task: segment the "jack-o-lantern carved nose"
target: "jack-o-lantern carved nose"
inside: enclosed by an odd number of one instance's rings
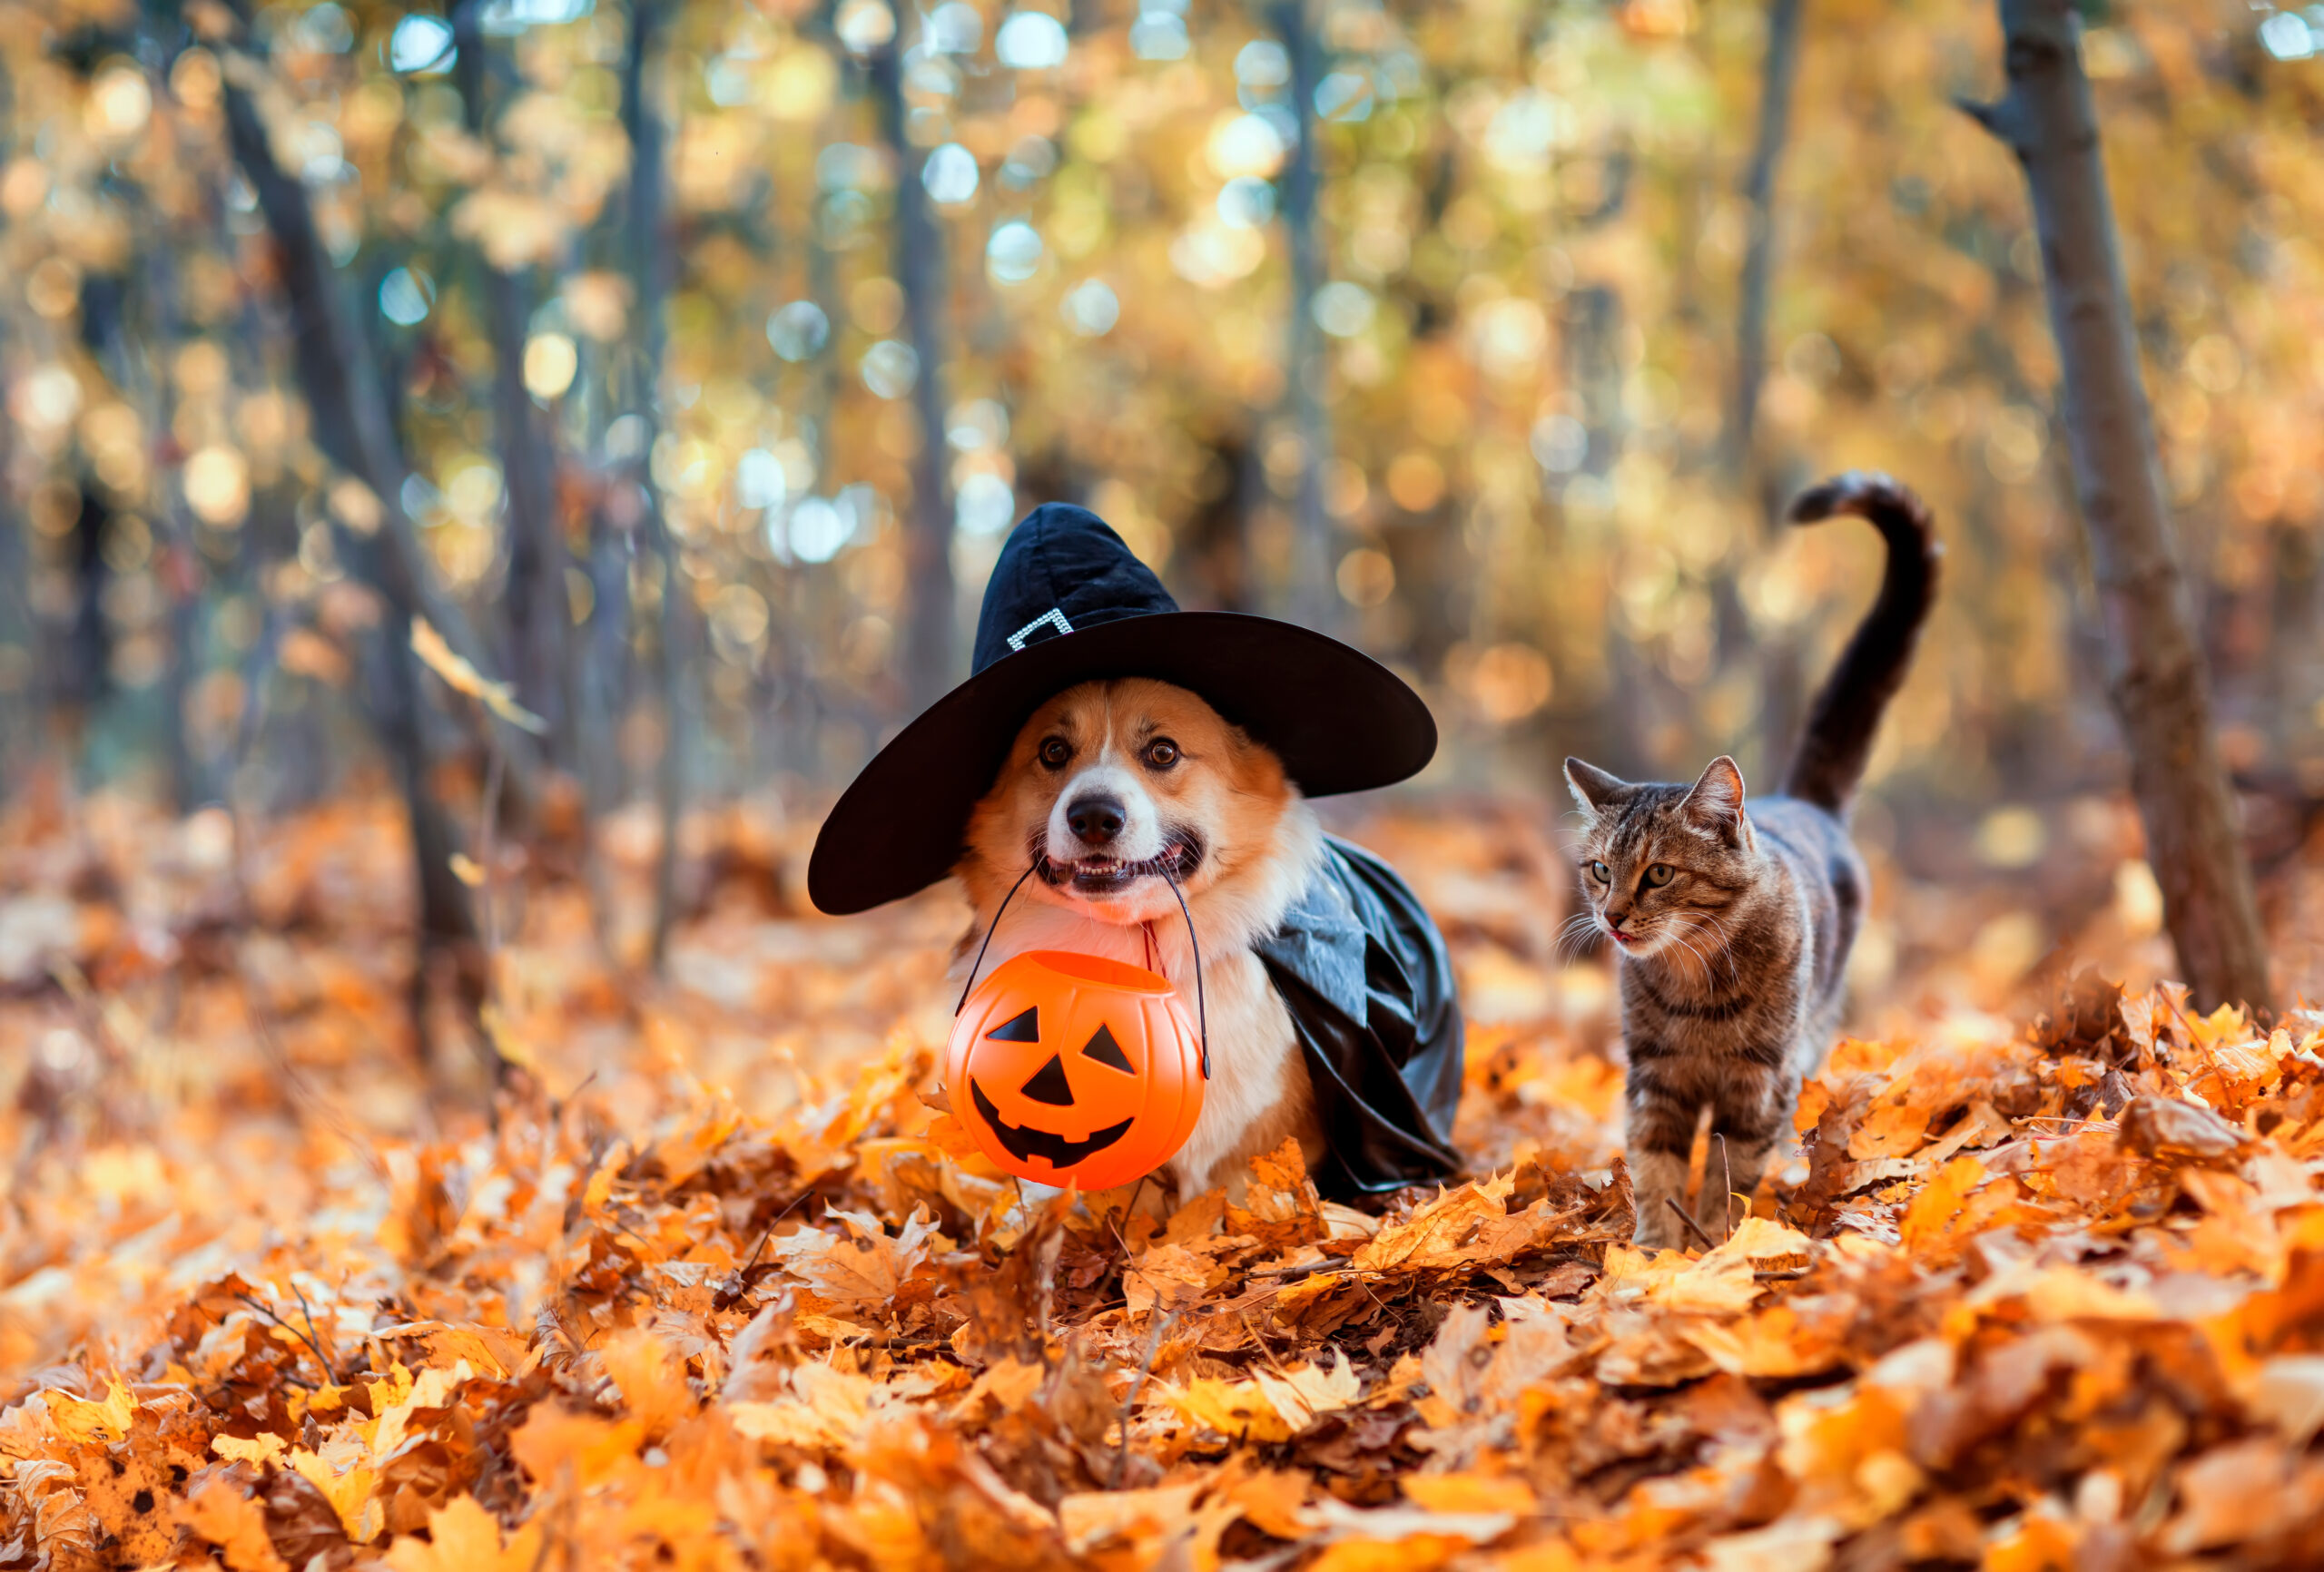
[[[1074,835],[1087,845],[1108,845],[1119,836],[1126,823],[1126,811],[1120,801],[1107,796],[1092,795],[1078,799],[1068,807],[1067,821]]]
[[[1059,1057],[1054,1053],[1039,1071],[1021,1086],[1020,1092],[1029,1099],[1054,1106],[1069,1107],[1074,1105],[1075,1098]]]

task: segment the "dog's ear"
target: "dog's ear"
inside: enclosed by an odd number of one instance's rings
[[[1627,783],[1612,774],[1577,758],[1570,757],[1564,761],[1563,773],[1571,793],[1586,820],[1594,822],[1601,811]]]

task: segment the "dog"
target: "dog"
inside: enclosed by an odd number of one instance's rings
[[[1195,968],[1175,883],[1199,937],[1213,1066],[1200,1117],[1190,1137],[1164,1172],[1181,1199],[1222,1187],[1239,1197],[1248,1161],[1296,1138],[1311,1170],[1324,1159],[1327,1143],[1289,1010],[1253,947],[1275,932],[1322,863],[1326,840],[1315,814],[1275,755],[1189,691],[1154,679],[1128,678],[1082,683],[1048,700],[1019,730],[991,788],[973,807],[959,875],[977,914],[952,968],[957,987],[1002,900],[1029,865],[1035,873],[994,940],[987,969],[1024,950],[1070,949],[1147,967],[1184,984]]]
[[[1005,541],[983,594],[968,679],[927,707],[860,771],[819,830],[807,884],[819,909],[842,916],[909,896],[949,878],[966,889],[977,919],[952,970],[960,998],[985,934],[994,967],[1032,948],[1079,951],[1157,970],[1206,1007],[1208,1081],[1192,1135],[1157,1173],[1181,1198],[1240,1184],[1249,1159],[1296,1139],[1319,1195],[1354,1202],[1451,1177],[1462,1164],[1449,1139],[1462,1085],[1463,1032],[1452,968],[1441,934],[1410,888],[1382,860],[1323,831],[1308,799],[1393,786],[1424,769],[1439,740],[1425,702],[1402,678],[1349,645],[1297,624],[1225,611],[1185,610],[1110,527],[1084,507],[1050,502],[1028,514]]]

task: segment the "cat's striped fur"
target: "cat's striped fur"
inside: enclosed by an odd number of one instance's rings
[[[1870,520],[1886,539],[1887,561],[1881,593],[1815,702],[1783,794],[1746,804],[1743,776],[1731,758],[1716,759],[1693,785],[1629,783],[1576,759],[1566,760],[1565,777],[1585,820],[1581,880],[1593,917],[1618,950],[1627,1070],[1627,1156],[1636,1203],[1635,1241],[1654,1248],[1684,1245],[1689,1231],[1670,1203],[1683,1204],[1690,1148],[1702,1108],[1711,1109],[1712,1151],[1694,1217],[1713,1238],[1722,1237],[1758,1181],[1789,1126],[1803,1077],[1817,1068],[1839,1024],[1845,968],[1866,903],[1866,871],[1846,832],[1846,814],[1882,712],[1899,685],[1935,594],[1938,555],[1926,508],[1912,492],[1886,476],[1852,472],[1812,488],[1793,506],[1796,523],[1849,514]]]

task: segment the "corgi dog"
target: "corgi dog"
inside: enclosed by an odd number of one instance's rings
[[[1254,947],[1274,934],[1318,870],[1327,842],[1315,813],[1275,755],[1191,692],[1155,679],[1124,678],[1079,683],[1049,699],[1020,727],[991,787],[973,807],[957,873],[977,915],[954,959],[952,984],[963,987],[980,936],[994,930],[984,974],[1019,952],[1063,948],[1151,968],[1189,991],[1196,972],[1187,919],[1198,935],[1212,1072],[1196,1128],[1161,1174],[1182,1202],[1219,1187],[1239,1196],[1249,1160],[1296,1138],[1312,1171],[1325,1154],[1325,1137],[1292,1017]],[[996,931],[995,914],[1029,867],[1034,871]]]
[[[984,591],[968,680],[935,700],[868,761],[823,820],[808,868],[808,891],[820,910],[840,917],[912,895],[949,878],[966,892],[977,914],[951,969],[965,1007],[968,980],[1033,949],[1075,952],[1158,972],[1207,1019],[1206,1080],[1196,1123],[1141,1196],[1239,1189],[1249,1160],[1296,1140],[1319,1197],[1361,1203],[1451,1177],[1463,1167],[1452,1138],[1465,1064],[1456,976],[1443,937],[1414,892],[1377,856],[1324,831],[1307,799],[1389,787],[1421,773],[1435,752],[1439,733],[1423,699],[1401,677],[1350,646],[1301,625],[1229,611],[1186,611],[1102,518],[1069,503],[1038,506],[1009,534]]]

